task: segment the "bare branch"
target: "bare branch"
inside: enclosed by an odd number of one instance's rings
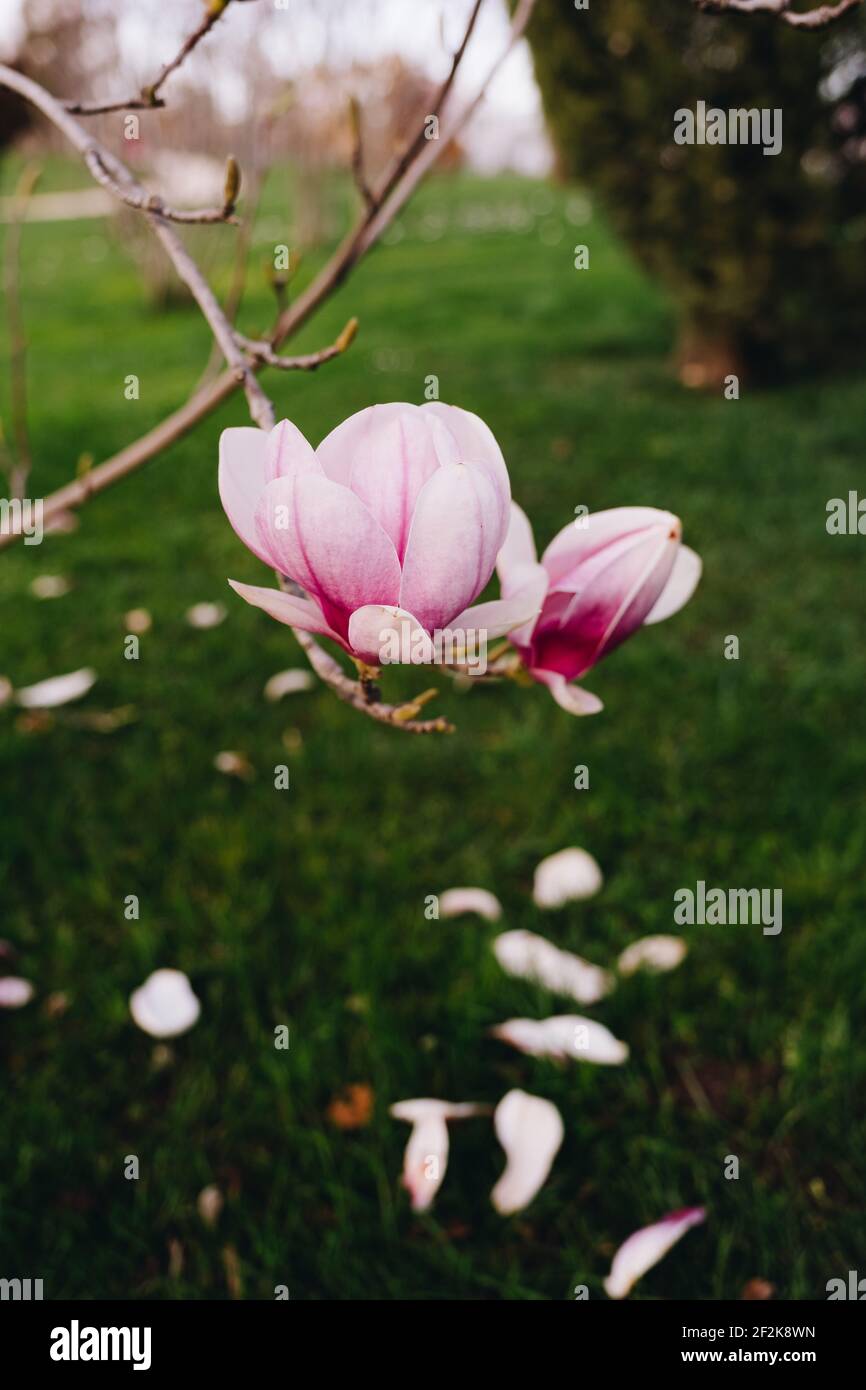
[[[791,27],[815,30],[827,27],[861,4],[863,0],[840,0],[834,4],[825,4],[806,11],[798,11],[791,8],[792,0],[695,0],[701,10],[712,13],[736,12],[746,14],[762,13],[773,16]]]
[[[188,55],[211,30],[228,7],[231,0],[210,0],[204,17],[196,29],[187,38],[176,55],[165,64],[152,84],[143,88],[137,95],[126,101],[66,103],[66,109],[71,115],[90,116],[128,110],[144,110],[164,107],[165,103],[158,93],[170,75],[179,68]]]
[[[86,478],[73,480],[44,499],[44,516],[46,523],[61,513],[78,506],[125,477],[178,440],[233,394],[239,384],[232,372],[223,372],[210,386],[198,392],[146,434],[89,471]],[[390,198],[372,217],[367,211],[334,252],[330,260],[300,296],[282,312],[269,341],[272,349],[293,335],[343,281],[354,266],[378,240],[447,145],[446,140],[428,141]],[[474,98],[448,126],[448,140],[452,140],[481,103],[490,81],[525,31],[537,0],[519,0],[505,47]],[[0,64],[0,85],[8,85],[40,106],[27,79]],[[72,121],[69,128],[56,122],[75,146],[81,150],[79,138],[80,127]],[[0,549],[20,538],[20,531],[0,532]],[[39,96],[43,90],[33,83],[32,87]]]
[[[353,95],[349,107],[352,138],[351,170],[356,185],[367,208],[371,207],[375,201],[374,196],[366,180],[364,169],[362,119],[358,100]]]
[[[21,230],[30,200],[42,170],[41,164],[31,163],[24,166],[14,193],[12,214],[4,246],[3,279],[9,329],[12,432],[16,457],[9,469],[9,485],[11,498],[23,498],[32,463],[29,439],[28,420],[26,361],[27,345],[21,304],[20,287],[21,268],[20,259]]]
[[[284,370],[300,370],[311,371],[345,352],[355,338],[358,327],[358,319],[353,317],[349,320],[340,334],[333,344],[314,353],[292,357],[282,356],[274,351],[268,342],[247,338],[239,334],[235,334],[241,344],[257,362]]]
[[[107,166],[102,153],[93,146],[84,156],[87,167],[94,178],[120,201],[138,211],[158,213],[161,217],[173,222],[190,224],[231,223],[237,225],[239,219],[233,215],[233,205],[224,204],[222,208],[215,208],[192,210],[178,210],[167,206],[158,195],[149,192],[138,184],[123,183],[114,177]]]
[[[436,692],[427,692],[417,700],[398,706],[387,704],[370,697],[371,689],[369,682],[351,680],[344,672],[337,661],[307,632],[293,628],[294,634],[318,677],[333,690],[339,698],[360,712],[377,721],[410,733],[424,734],[454,732],[454,726],[444,718],[418,721],[414,716],[420,708]],[[285,581],[281,581],[281,587],[286,588]]]

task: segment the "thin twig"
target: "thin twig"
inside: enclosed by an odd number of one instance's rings
[[[343,281],[351,270],[382,235],[449,141],[453,140],[482,100],[491,79],[522,36],[537,0],[519,0],[506,44],[499,59],[492,66],[476,96],[449,125],[447,140],[429,141],[384,206],[371,219],[365,211],[358,224],[339,245],[326,265],[300,296],[281,313],[276,329],[268,341],[274,348],[294,334]],[[78,506],[118,482],[185,435],[233,394],[239,384],[232,372],[223,372],[212,384],[194,394],[155,427],[88,472],[86,479],[74,479],[44,499],[44,516],[46,523],[58,514]],[[34,96],[20,84],[21,75],[0,65],[0,85],[10,86],[33,102]],[[0,548],[17,541],[22,533],[11,528],[0,534]],[[78,126],[73,134],[63,123],[54,121],[78,149]]]
[[[27,347],[20,293],[21,264],[20,253],[22,224],[25,219],[29,203],[42,170],[42,163],[29,163],[23,169],[14,193],[11,217],[4,248],[3,277],[9,331],[11,414],[15,459],[9,470],[10,498],[23,498],[32,465],[29,437],[26,358]]]
[[[114,178],[106,164],[102,152],[93,146],[84,156],[87,167],[93,177],[120,201],[138,211],[155,212],[167,220],[183,224],[200,224],[229,223],[237,225],[240,220],[233,214],[233,207],[227,203],[220,207],[186,210],[175,209],[167,205],[159,195],[150,192],[137,183],[125,184]]]
[[[125,101],[101,102],[81,102],[67,103],[65,108],[71,115],[88,116],[110,113],[123,110],[144,110],[164,107],[165,103],[159,96],[160,90],[170,75],[179,68],[188,55],[211,30],[228,7],[230,0],[210,0],[204,17],[196,29],[187,38],[176,55],[165,64],[152,84],[142,88],[137,95]]]
[[[821,5],[805,12],[791,9],[791,0],[696,0],[698,7],[706,12],[715,13],[735,12],[746,14],[761,13],[772,16],[791,27],[815,30],[827,27],[861,4],[863,0],[838,0],[838,3]]]
[[[313,370],[345,352],[355,338],[358,327],[358,320],[354,316],[347,323],[334,343],[314,353],[289,357],[275,353],[268,342],[249,338],[236,333],[236,337],[242,345],[257,362],[283,370]]]
[[[357,99],[353,96],[350,101],[350,121],[352,137],[351,170],[356,185],[367,208],[371,207],[375,203],[374,195],[366,179],[364,168],[363,135],[361,111]]]

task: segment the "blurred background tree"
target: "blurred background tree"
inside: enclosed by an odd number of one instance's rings
[[[766,16],[704,15],[688,0],[608,0],[579,11],[571,0],[541,0],[530,33],[536,69],[563,173],[586,181],[602,197],[609,219],[643,265],[670,287],[679,311],[678,368],[685,385],[714,386],[729,372],[775,373],[850,354],[861,344],[866,319],[866,28],[859,10],[835,28],[816,32],[797,31]],[[777,107],[783,110],[783,150],[767,157],[757,145],[680,146],[673,143],[674,111],[701,101],[716,107]]]

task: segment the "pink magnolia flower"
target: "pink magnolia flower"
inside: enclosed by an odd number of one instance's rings
[[[505,461],[491,431],[478,416],[439,402],[419,406],[400,403],[372,406],[346,419],[314,449],[294,425],[285,419],[269,433],[249,427],[224,430],[220,443],[219,486],[222,503],[234,530],[254,554],[307,591],[304,599],[277,590],[228,581],[246,601],[288,625],[332,638],[356,657],[377,665],[388,634],[398,629],[412,648],[412,660],[433,660],[432,632],[444,629],[483,631],[489,637],[499,636],[538,611],[533,596],[525,594],[470,607],[490,579],[509,524],[510,485]]]
[[[643,624],[656,623],[678,611],[692,596],[701,575],[701,561],[693,551],[681,544],[681,521],[670,513],[647,507],[616,508],[591,514],[580,524],[572,522],[557,534],[538,562],[531,526],[523,511],[513,502],[508,535],[496,562],[503,596],[508,602],[522,595],[539,608],[537,617],[517,627],[509,634],[531,676],[548,688],[561,707],[576,715],[594,714],[603,707],[599,698],[573,683]]]

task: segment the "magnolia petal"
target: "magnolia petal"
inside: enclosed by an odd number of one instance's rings
[[[414,664],[432,664],[436,658],[434,645],[429,635],[411,612],[394,605],[369,604],[356,609],[349,619],[348,636],[351,650],[362,659],[373,665]]]
[[[556,993],[571,997],[581,1004],[591,1004],[608,995],[615,986],[614,976],[610,972],[592,964],[579,956],[560,949],[539,935],[519,928],[500,934],[493,943],[493,949],[500,966],[510,975],[532,981]]]
[[[129,1004],[133,1019],[140,1028],[152,1036],[160,1038],[177,1036],[189,1030],[199,1018],[201,1009],[200,1002],[193,991],[188,978],[183,972],[173,969],[158,969],[149,976],[142,986],[131,994]]]
[[[581,572],[571,601],[559,619],[558,627],[569,641],[573,640],[580,655],[580,665],[571,672],[576,677],[625,640],[641,625],[661,594],[672,571],[679,543],[679,523],[674,517],[669,528],[657,527],[612,545]]]
[[[498,899],[490,892],[482,888],[472,887],[457,887],[445,891],[439,897],[439,914],[441,918],[448,918],[468,913],[475,913],[489,921],[498,921],[502,915],[502,908]]]
[[[652,609],[644,620],[644,625],[650,625],[662,621],[676,613],[690,600],[696,589],[702,574],[702,560],[690,547],[680,544],[669,579]]]
[[[220,602],[201,602],[190,607],[186,613],[186,620],[190,626],[202,630],[206,630],[218,626],[225,620],[227,613],[225,605]]]
[[[418,414],[420,407],[403,401],[367,407],[345,419],[323,439],[316,450],[316,456],[326,476],[335,482],[348,487],[354,467],[365,469],[367,462],[374,462],[379,451],[383,432],[402,416]]]
[[[604,1281],[604,1288],[611,1300],[625,1298],[638,1279],[659,1261],[690,1228],[705,1221],[706,1211],[698,1206],[674,1211],[660,1221],[635,1232],[623,1244],[615,1254],[609,1276]]]
[[[347,616],[367,603],[396,603],[400,586],[400,565],[392,542],[356,494],[322,476],[308,473],[279,478],[268,484],[257,511],[257,527],[280,572],[293,578],[326,607]]]
[[[544,908],[557,908],[572,900],[581,900],[591,897],[601,889],[603,881],[601,870],[595,859],[585,850],[571,846],[543,859],[536,868],[534,877],[533,898],[537,906]]]
[[[536,583],[528,585],[510,597],[477,604],[466,609],[448,624],[453,629],[469,630],[484,633],[488,641],[513,632],[525,624],[533,624],[540,610],[546,588],[546,578],[540,566]]]
[[[269,435],[258,428],[243,426],[224,430],[220,437],[219,450],[218,484],[220,499],[229,521],[238,536],[253,553],[266,564],[273,566],[273,560],[258,533],[255,520],[256,512],[266,484],[266,453]]]
[[[229,579],[228,582],[238,595],[251,605],[261,609],[274,619],[287,625],[329,637],[345,646],[345,641],[331,629],[318,605],[310,599],[303,599],[276,589],[245,584]]]
[[[643,534],[659,529],[666,532],[678,520],[672,513],[649,507],[622,507],[603,510],[579,519],[582,524],[574,521],[567,523],[548,545],[542,556],[542,561],[550,576],[552,588],[571,588],[570,580],[577,569],[613,545],[630,538],[635,541]]]
[[[32,984],[23,978],[9,976],[0,978],[0,1008],[17,1008],[25,1006],[32,999],[34,992]]]
[[[32,595],[41,600],[57,598],[64,596],[70,592],[72,586],[70,580],[62,575],[47,574],[38,576],[32,580],[29,587]]]
[[[636,940],[621,953],[618,959],[618,971],[624,975],[630,975],[643,968],[653,972],[663,972],[672,970],[678,966],[686,956],[688,949],[686,941],[682,938],[671,935],[659,934],[649,936]]]
[[[411,1123],[413,1127],[404,1155],[403,1184],[410,1194],[412,1209],[416,1211],[426,1210],[432,1203],[445,1176],[449,1149],[447,1120],[467,1117],[483,1113],[484,1107],[473,1103],[453,1103],[430,1099],[401,1101],[389,1107],[392,1117]]]
[[[412,1123],[417,1123],[433,1114],[440,1115],[446,1119],[466,1118],[486,1113],[488,1109],[485,1105],[475,1102],[452,1102],[430,1098],[419,1098],[394,1103],[388,1112],[395,1118]]]
[[[16,700],[22,707],[32,709],[45,709],[58,707],[87,695],[97,678],[96,672],[91,668],[83,668],[77,671],[48,679],[31,686],[16,690]]]
[[[560,673],[532,668],[531,673],[538,682],[545,685],[558,705],[570,714],[579,717],[594,715],[603,709],[603,702],[593,693],[578,685],[569,682]]]
[[[497,556],[496,567],[500,582],[504,584],[512,572],[517,568],[521,569],[525,566],[534,566],[537,562],[537,552],[531,524],[527,516],[520,506],[512,500],[510,507],[509,522],[505,540]]]
[[[402,412],[378,431],[374,448],[364,448],[353,461],[350,478],[350,488],[362,501],[392,540],[401,563],[404,556],[415,506],[423,486],[440,466],[431,433],[419,409]]]
[[[498,500],[494,485],[478,467],[472,464],[441,465],[422,488],[417,501],[405,553],[399,599],[400,605],[412,612],[428,631],[444,628],[475,599],[488,582],[493,570],[498,544]]]
[[[477,464],[487,474],[497,493],[499,521],[499,529],[493,553],[501,548],[505,540],[509,522],[510,482],[507,467],[501,450],[491,430],[479,416],[470,411],[441,402],[427,402],[419,408],[424,419],[434,419],[445,427],[456,442],[460,462]]]
[[[506,1154],[506,1168],[491,1193],[491,1201],[500,1214],[507,1215],[521,1210],[531,1202],[545,1181],[564,1137],[564,1127],[559,1111],[551,1102],[518,1089],[507,1092],[494,1111],[494,1124],[497,1137]]]
[[[266,699],[272,702],[278,701],[286,695],[303,692],[313,688],[315,681],[310,671],[300,668],[293,668],[277,673],[268,680],[264,688],[264,695]]]
[[[323,470],[314,450],[300,430],[287,419],[283,419],[267,434],[265,452],[265,479],[267,483],[279,477],[308,472],[321,474]]]
[[[531,1056],[565,1060],[577,1060],[599,1065],[620,1065],[627,1061],[629,1054],[628,1045],[618,1039],[600,1022],[577,1015],[556,1015],[544,1019],[514,1018],[490,1030],[492,1035]]]

